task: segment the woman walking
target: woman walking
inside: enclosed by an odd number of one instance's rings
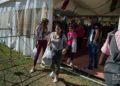
[[[69,32],[67,34],[68,40],[67,41],[68,49],[68,53],[67,57],[68,55],[67,63],[70,63],[70,66],[73,67],[73,62],[75,55],[75,54],[77,51],[77,38],[76,40],[77,36],[76,32],[74,32],[74,28],[71,24],[69,27]]]
[[[57,82],[58,80],[58,78],[60,70],[60,66],[62,59],[63,56],[62,55],[66,53],[66,47],[67,49],[66,44],[67,46],[66,42],[67,42],[66,36],[62,33],[63,29],[62,31],[62,26],[60,22],[58,22],[57,24],[56,22],[55,30],[56,31],[51,33],[49,42],[48,43],[48,47],[49,45],[53,53],[52,66],[51,64],[52,72],[51,71],[50,76],[54,78],[53,82]]]
[[[38,25],[36,29],[37,29],[36,32],[35,36],[36,34],[36,45],[37,51],[34,58],[35,58],[33,63],[32,70],[31,68],[30,73],[34,72],[35,70],[36,65],[39,55],[41,51],[42,48],[44,53],[45,50],[47,45],[47,26],[49,21],[47,21],[49,20],[45,18],[43,19],[42,19],[41,23]]]

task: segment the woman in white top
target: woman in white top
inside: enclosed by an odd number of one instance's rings
[[[57,82],[58,81],[58,77],[60,69],[60,66],[62,58],[62,54],[65,54],[66,52],[67,40],[66,36],[62,33],[62,26],[60,22],[59,21],[56,25],[55,30],[55,32],[52,32],[50,36],[50,41],[48,42],[48,46],[50,46],[53,53],[52,66],[51,65],[52,71],[50,74],[51,77],[55,77],[54,78],[53,82]]]

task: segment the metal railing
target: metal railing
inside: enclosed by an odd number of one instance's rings
[[[8,49],[7,52],[8,50],[7,54],[5,51],[4,53],[2,49],[0,49],[0,53],[5,57],[0,57],[0,86],[2,85],[4,86],[8,86],[8,83],[12,85],[19,86],[19,85],[21,86],[25,86],[23,85],[24,81],[28,80],[29,77],[35,77],[33,76],[31,76],[28,72],[28,70],[25,76],[27,76],[27,79],[22,80],[21,77],[22,74],[24,77],[24,73],[23,75],[21,71],[20,73],[19,67],[21,67],[23,65],[27,64],[28,66],[31,65],[26,62],[26,63],[17,64],[16,66],[15,62],[19,61],[21,59],[25,60],[28,58],[23,58],[26,56],[22,55],[21,51],[20,53],[20,50],[19,50],[15,53],[18,53],[16,54],[17,56],[15,59],[14,54],[14,50],[12,48],[8,48],[6,44],[5,46],[5,40],[1,45],[7,48]],[[4,40],[7,38],[11,38],[10,39],[11,44],[14,36],[15,37],[17,38],[22,40],[24,44],[25,43],[27,43],[22,39],[20,38],[23,37],[27,37],[28,35],[14,35],[13,37],[12,31],[12,29],[6,28],[2,28],[4,29],[0,29],[0,32],[2,32],[2,30],[8,30],[9,33],[11,33],[4,36],[2,36],[1,35],[0,40]],[[14,76],[18,77],[17,76],[19,77],[19,81],[14,82],[12,79],[5,78],[8,77],[7,73],[8,71],[11,75],[12,73],[14,78]],[[33,40],[34,38],[34,34],[28,34],[30,35],[28,36],[33,36]],[[13,67],[14,69],[15,67],[15,72],[13,71],[11,71]],[[20,49],[20,40],[19,41],[19,49]],[[30,48],[29,44],[28,46],[27,44],[26,46]],[[40,74],[36,74],[35,76],[36,76]]]

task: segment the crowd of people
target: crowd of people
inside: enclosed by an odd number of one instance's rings
[[[34,61],[32,69],[31,68],[30,72],[34,72],[35,71],[35,67],[41,50],[42,48],[44,52],[46,48],[47,47],[49,46],[53,54],[51,67],[52,71],[50,74],[51,77],[54,77],[53,82],[57,82],[60,70],[60,65],[63,57],[67,56],[67,62],[72,68],[74,64],[73,63],[76,53],[81,51],[83,47],[83,38],[86,37],[87,39],[87,45],[86,45],[88,49],[88,64],[86,68],[90,70],[92,70],[98,68],[98,65],[102,63],[104,55],[102,54],[101,53],[100,61],[99,58],[100,50],[102,45],[103,45],[102,49],[102,53],[103,53],[109,55],[111,55],[110,51],[112,51],[112,55],[114,55],[114,50],[108,48],[109,43],[108,42],[108,36],[104,46],[102,42],[103,42],[102,37],[104,32],[103,31],[103,26],[94,18],[91,19],[91,25],[87,26],[81,23],[82,22],[76,23],[75,19],[71,20],[68,24],[67,17],[60,18],[59,16],[55,16],[54,18],[52,32],[50,33],[47,32],[47,26],[49,22],[48,18],[47,20],[46,18],[42,19],[41,23],[37,26],[36,31],[36,44],[37,52],[36,52]],[[120,82],[115,82],[119,85],[112,85],[111,83],[108,79],[109,74],[106,74],[105,77],[107,84],[111,84],[107,86],[119,86]],[[119,32],[118,32],[115,34],[116,40],[119,40],[120,36],[119,37]],[[117,41],[118,50],[114,49],[117,51],[115,52],[119,52],[119,45],[120,43]],[[112,42],[110,47],[114,47],[114,42],[113,44]],[[120,74],[120,68],[119,66],[117,72],[119,72]],[[120,56],[116,59],[120,60]],[[113,39],[110,41],[114,41],[114,39]],[[117,64],[120,66],[119,63]]]

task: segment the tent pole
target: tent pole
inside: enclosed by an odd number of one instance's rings
[[[119,31],[120,29],[120,15],[119,17],[118,28]]]

